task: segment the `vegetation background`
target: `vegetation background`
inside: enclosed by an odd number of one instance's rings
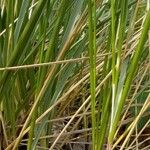
[[[22,149],[33,150],[47,150],[61,149],[68,150],[131,150],[146,150],[150,149],[150,87],[150,0],[0,0],[0,150],[11,150]]]

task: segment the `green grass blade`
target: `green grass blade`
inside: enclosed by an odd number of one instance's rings
[[[18,39],[20,34],[22,25],[27,11],[29,11],[27,9],[29,4],[29,0],[23,0],[19,13],[18,20],[16,24],[14,35],[14,44],[17,44]]]
[[[96,129],[96,124],[95,109],[96,101],[95,97],[96,85],[96,57],[95,59],[96,51],[96,26],[95,24],[96,20],[95,16],[96,18],[95,12],[96,14],[95,1],[89,0],[88,1],[88,19],[89,35],[89,48],[90,64],[90,84],[91,88],[90,86],[91,96],[91,103],[92,119],[92,144],[93,142],[92,146],[93,150],[95,150],[97,146],[96,141],[96,131],[95,133]]]

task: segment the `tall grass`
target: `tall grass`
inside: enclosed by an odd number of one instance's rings
[[[0,149],[13,150],[24,148],[29,150],[38,149],[91,149],[95,150],[136,149],[149,148],[148,141],[149,137],[145,136],[143,141],[141,141],[141,134],[148,131],[149,121],[149,96],[150,88],[149,72],[150,48],[149,44],[150,34],[150,8],[149,1],[129,0],[63,0],[0,0],[0,106]]]
[[[96,128],[95,130],[96,124],[96,119],[95,114],[96,108],[95,110],[96,102],[95,92],[96,88],[96,5],[95,0],[94,1],[90,0],[88,2],[88,21],[89,37],[89,49],[90,65],[90,83],[91,89],[90,87],[91,95],[91,104],[92,126],[93,127],[92,130],[92,140],[93,150],[95,150],[97,146],[95,145],[97,145],[96,140],[96,132],[95,134]]]

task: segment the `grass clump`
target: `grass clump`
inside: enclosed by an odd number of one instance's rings
[[[35,0],[37,1],[25,0],[20,1],[14,0],[0,0],[0,7],[1,12],[0,21],[0,135],[0,148],[8,150],[25,149],[31,150],[36,149],[74,149],[112,150],[119,149],[149,149],[149,137],[145,135],[144,140],[141,140],[144,133],[149,132],[149,121],[150,77],[149,67],[150,65],[150,8],[149,1],[131,0],[68,0]]]

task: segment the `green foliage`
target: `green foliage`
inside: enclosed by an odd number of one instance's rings
[[[106,144],[106,149],[111,150],[117,147],[121,149],[134,149],[143,148],[138,136],[148,128],[149,122],[148,114],[150,83],[149,73],[150,54],[149,48],[150,30],[150,9],[149,0],[146,1],[134,0],[43,0],[0,0],[0,105],[0,149],[15,150],[24,145],[28,150],[39,149],[75,149],[76,146],[84,145],[86,149],[103,150]],[[132,135],[135,135],[134,140]]]

